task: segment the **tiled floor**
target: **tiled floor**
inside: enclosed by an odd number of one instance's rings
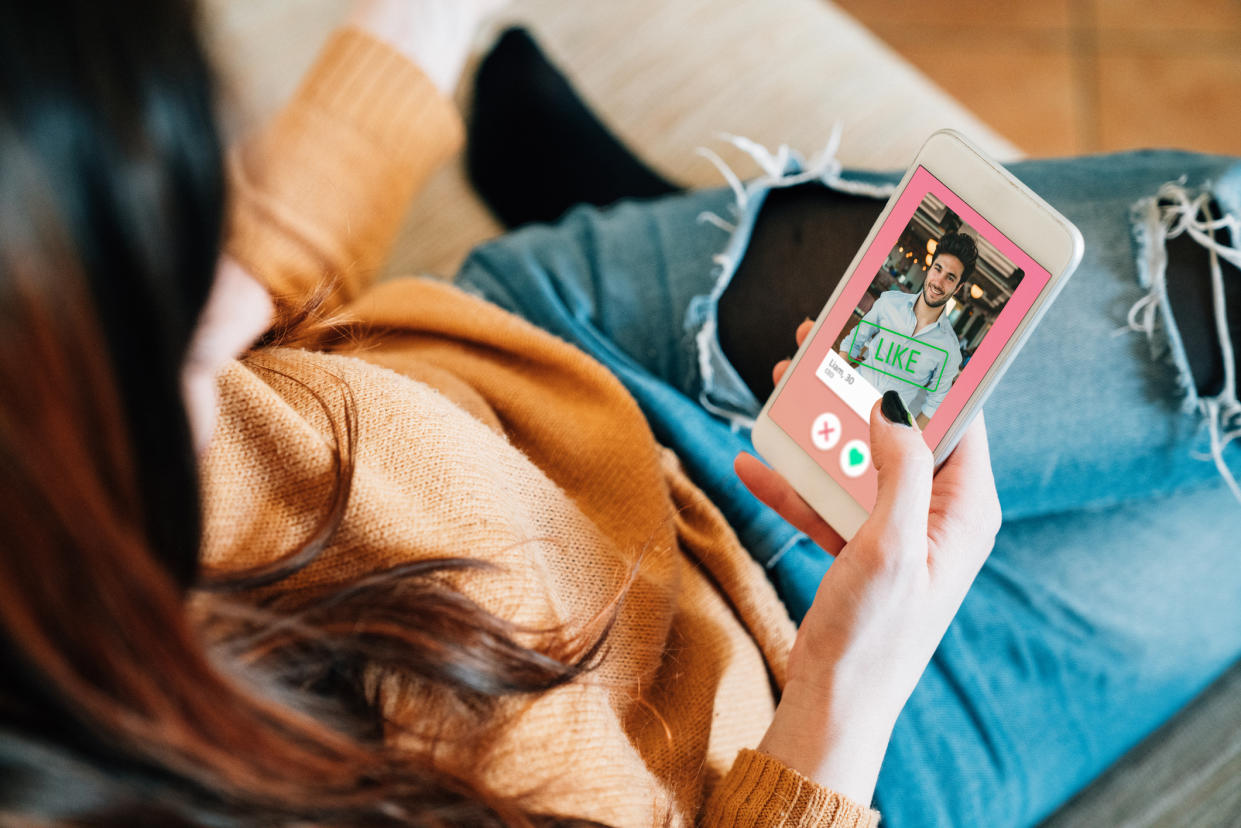
[[[1041,0],[1037,2],[970,0],[833,0],[984,120],[1032,156],[1061,155],[1152,146],[1168,146],[1241,155],[1241,0]]]

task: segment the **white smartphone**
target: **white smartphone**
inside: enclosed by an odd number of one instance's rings
[[[919,424],[938,464],[945,459],[1082,257],[1082,234],[1066,219],[957,132],[946,130],[934,133],[922,147],[756,420],[752,435],[755,448],[845,540],[852,537],[874,507],[877,481],[869,449],[869,417],[873,405],[886,391],[895,390]]]

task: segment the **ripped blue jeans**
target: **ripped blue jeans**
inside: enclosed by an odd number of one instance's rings
[[[1220,472],[1241,473],[1241,447],[1225,443],[1238,424],[1235,386],[1207,400],[1194,394],[1177,326],[1215,324],[1214,319],[1172,320],[1168,313],[1160,255],[1165,237],[1193,230],[1175,204],[1207,191],[1233,216],[1241,216],[1241,166],[1231,159],[1174,152],[1141,152],[1092,158],[1017,163],[1010,169],[1076,223],[1086,238],[1085,259],[986,405],[993,464],[1005,518],[995,548],[896,725],[875,793],[887,825],[1029,826],[1045,817],[1190,700],[1241,655],[1241,507]],[[747,548],[766,568],[795,620],[803,615],[831,558],[745,491],[731,471],[735,453],[752,450],[745,422],[760,406],[721,353],[713,331],[715,302],[745,249],[755,217],[771,187],[806,178],[865,196],[881,196],[899,176],[843,172],[828,157],[806,165],[810,172],[793,179],[787,158],[769,159],[768,175],[737,191],[707,191],[602,210],[577,208],[555,226],[532,226],[478,248],[464,265],[456,282],[577,345],[612,370],[640,403],[660,441],[676,450],[690,475],[723,511]],[[1181,182],[1160,201],[1151,201],[1168,181]]]

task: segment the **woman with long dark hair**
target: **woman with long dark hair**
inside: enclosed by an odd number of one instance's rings
[[[271,126],[225,156],[215,123],[212,81],[186,0],[50,1],[0,7],[0,717],[0,822],[61,825],[522,825],[563,824],[874,825],[870,803],[894,726],[899,767],[915,767],[921,745],[897,721],[912,693],[920,715],[943,689],[915,686],[992,546],[1000,516],[981,419],[939,471],[897,398],[875,408],[870,426],[881,496],[871,521],[845,546],[775,477],[743,459],[737,470],[775,512],[731,497],[736,479],[692,449],[711,432],[650,410],[690,404],[589,329],[572,345],[477,297],[441,282],[407,278],[371,285],[410,196],[462,137],[448,99],[485,0],[364,0]],[[622,312],[658,326],[660,302],[596,304],[584,286],[557,278],[507,292],[497,272],[551,273],[587,249],[623,262],[643,244],[619,244],[606,222],[637,222],[651,235],[691,226],[708,193],[539,229],[475,254],[462,282],[517,310],[555,300],[580,321]],[[1048,775],[1021,768],[976,789],[894,772],[888,763],[878,797],[896,810],[933,794],[961,815],[989,796],[1022,823],[1067,794],[1063,785],[1017,805],[992,794]],[[806,536],[771,530],[778,512],[838,559],[800,584],[818,595],[798,605],[787,564],[807,566]],[[764,559],[799,626],[746,548],[761,528],[787,561]],[[1186,672],[1199,683],[1238,648],[1226,636]],[[928,675],[980,694],[956,668],[960,642]],[[1049,708],[1047,735],[1105,721]],[[1093,730],[1109,749],[1151,723]],[[1225,579],[1197,596],[1203,616],[1235,587]],[[1001,766],[1008,746],[976,739]],[[689,255],[709,242],[669,234]],[[990,606],[1026,606],[1012,591]],[[614,375],[584,352],[607,352]],[[1086,750],[1095,773],[1108,752]],[[684,268],[667,256],[648,267]],[[1121,698],[1100,692],[1099,710]]]

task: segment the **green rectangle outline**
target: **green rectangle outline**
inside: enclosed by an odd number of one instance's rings
[[[937,374],[936,387],[927,390],[928,393],[935,393],[942,379],[942,375],[946,369],[949,354],[946,350],[930,344],[879,325],[862,319],[854,329],[852,340],[847,353],[852,354],[858,333],[861,324],[869,324],[883,331],[914,341],[918,341],[920,345],[941,351],[945,357],[942,369]],[[868,364],[867,367],[880,373],[910,384],[917,388],[926,388],[911,381]]]

